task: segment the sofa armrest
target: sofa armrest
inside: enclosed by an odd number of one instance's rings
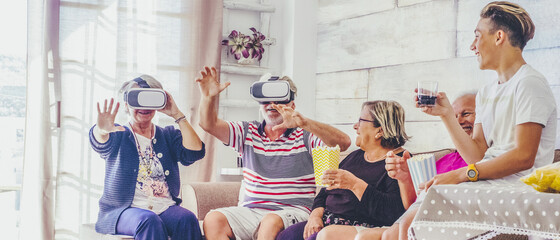
[[[225,207],[236,206],[238,205],[241,182],[195,182],[182,184],[181,190],[182,202],[181,206],[193,212],[199,220],[203,220],[205,216],[210,210]]]

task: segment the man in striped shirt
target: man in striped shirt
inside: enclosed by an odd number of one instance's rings
[[[203,227],[207,239],[274,239],[278,232],[295,223],[307,220],[315,193],[315,187],[311,149],[320,145],[334,146],[339,145],[342,151],[346,150],[351,143],[350,138],[339,130],[329,125],[312,120],[295,111],[295,104],[292,97],[288,102],[261,103],[260,110],[264,118],[264,122],[252,121],[229,122],[218,118],[215,105],[219,95],[230,83],[219,83],[218,74],[215,68],[206,67],[201,73],[202,77],[197,79],[201,92],[200,115],[200,126],[205,130],[238,152],[243,161],[244,191],[244,200],[240,206],[218,209],[209,213],[205,218]],[[292,81],[286,76],[277,81],[288,81],[293,97],[297,91]]]

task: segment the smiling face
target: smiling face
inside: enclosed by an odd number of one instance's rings
[[[496,56],[496,33],[491,33],[493,25],[490,19],[486,18],[481,18],[478,23],[476,28],[474,32],[475,34],[475,38],[470,48],[475,54],[479,63],[479,68],[483,70],[486,69],[495,69],[496,67],[495,54]]]
[[[472,136],[475,119],[476,114],[475,111],[475,94],[469,94],[459,98],[454,101],[452,106],[455,113],[457,119],[459,123],[465,132],[471,136]]]
[[[374,121],[368,109],[365,107],[361,109],[360,118],[353,126],[357,133],[356,143],[355,144],[363,150],[365,151],[375,144],[380,144],[380,133],[381,127],[375,127],[373,123],[368,121]]]
[[[281,114],[275,109],[272,106],[272,104],[261,104],[260,107],[261,114],[262,114],[267,124],[270,124],[271,126],[275,126],[283,123],[283,118]],[[289,102],[291,103],[285,104],[285,105],[293,109],[295,109],[295,105],[294,101]]]

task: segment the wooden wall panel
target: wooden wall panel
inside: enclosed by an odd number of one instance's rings
[[[317,65],[318,73],[322,73],[375,67],[451,58],[455,56],[456,28],[455,20],[454,1],[437,1],[412,6],[344,20],[333,24],[323,24],[318,26],[318,42]],[[359,8],[360,4],[354,7]]]

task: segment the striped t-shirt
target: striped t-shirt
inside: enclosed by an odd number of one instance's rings
[[[259,208],[273,210],[279,210],[289,208],[295,208],[310,212],[316,190],[313,171],[313,164],[311,152],[312,148],[323,145],[322,141],[311,133],[300,128],[288,129],[282,136],[275,140],[269,139],[264,132],[264,123],[241,121],[237,122],[228,122],[229,126],[230,137],[228,145],[238,152],[243,161],[244,191],[244,199],[241,206],[253,208]]]

